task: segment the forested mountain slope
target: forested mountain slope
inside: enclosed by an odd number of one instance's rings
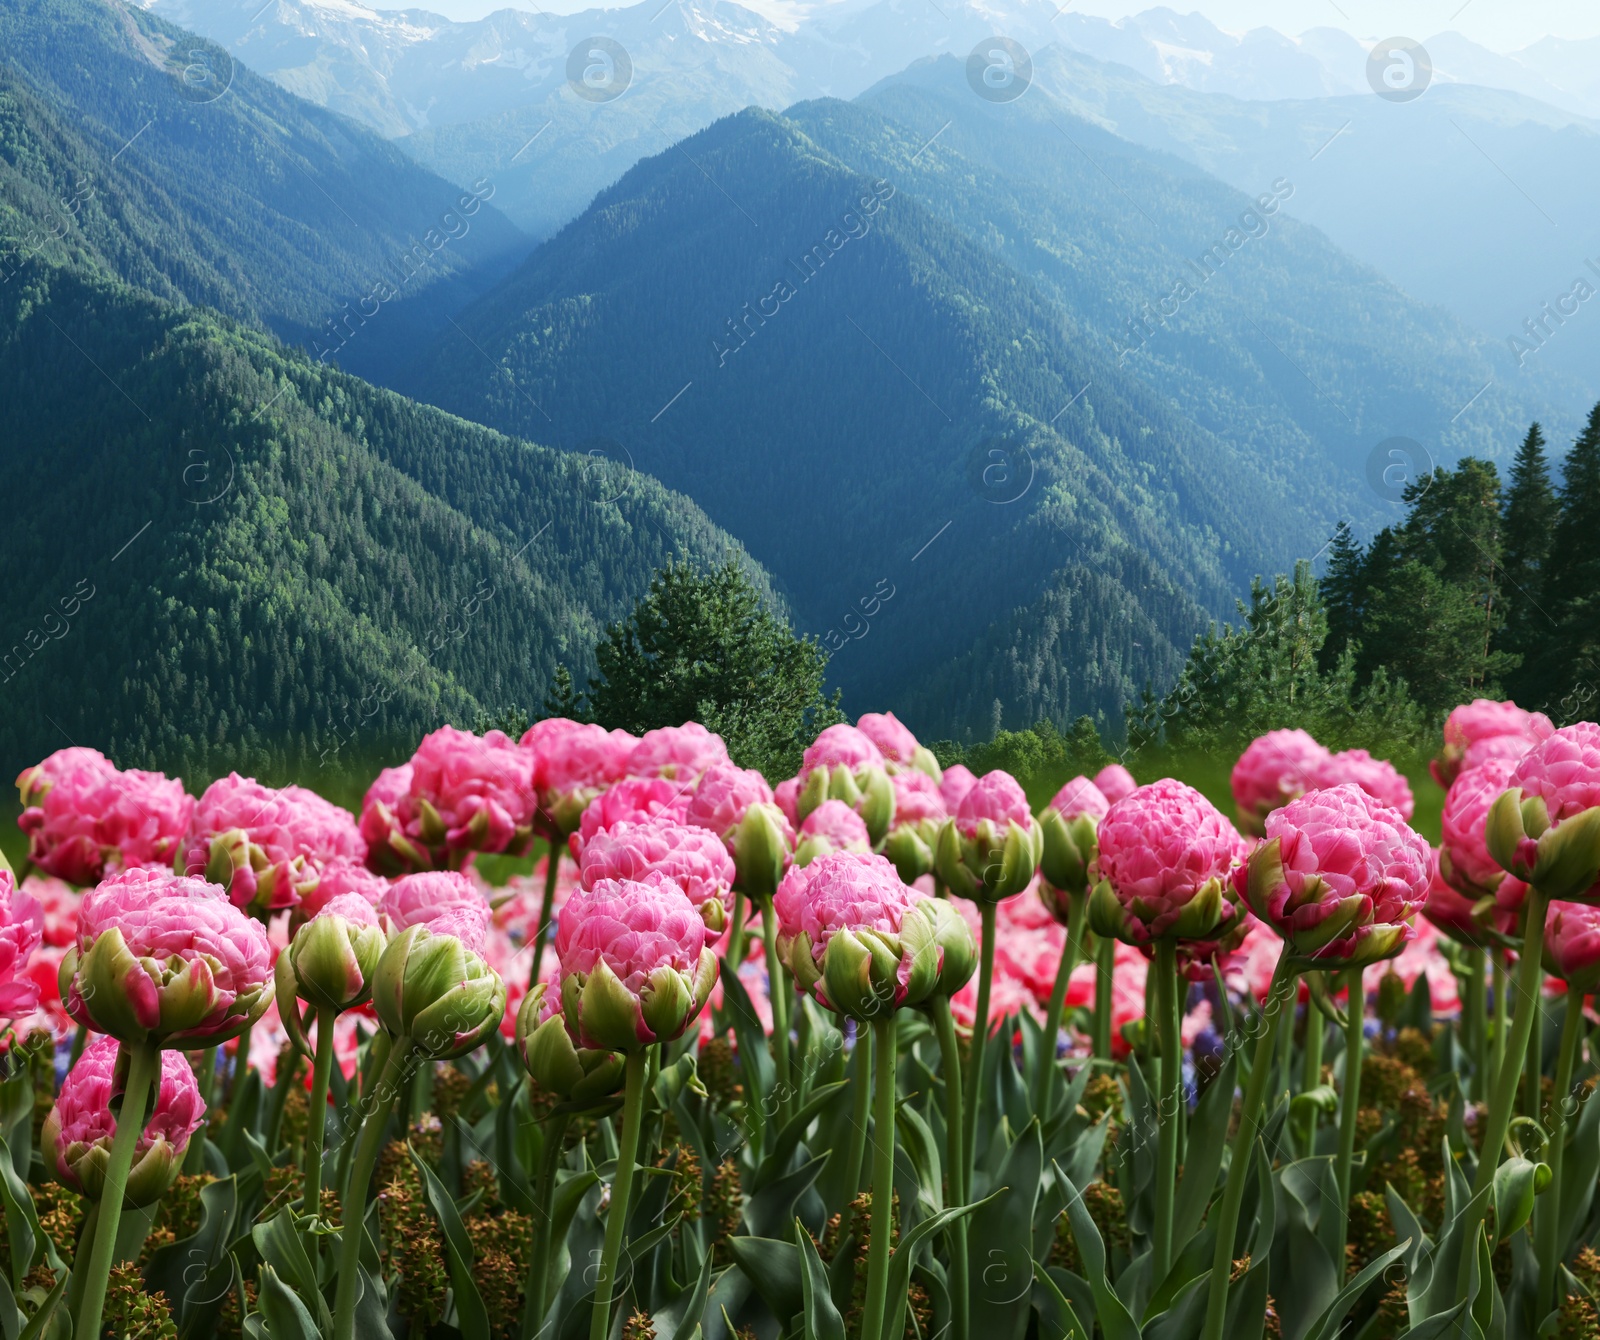
[[[458,187],[434,175],[369,130],[288,93],[233,61],[225,51],[143,11],[103,0],[10,0],[0,8],[0,278],[32,257],[89,264],[174,302],[202,304],[265,326],[286,339],[336,351],[340,363],[351,368],[443,321],[443,314],[471,296],[521,251],[522,237],[495,209],[493,178]]]
[[[0,494],[9,504],[0,623],[7,631],[0,669],[0,773],[72,741],[100,746],[126,765],[302,769],[408,750],[420,733],[446,720],[472,727],[479,712],[537,705],[558,662],[584,673],[601,626],[628,610],[669,555],[715,564],[736,547],[691,503],[630,470],[512,440],[329,369],[249,328],[72,271],[29,262],[0,291]]]

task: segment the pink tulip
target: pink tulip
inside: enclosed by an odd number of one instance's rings
[[[113,1037],[99,1036],[91,1040],[64,1080],[57,1100],[46,1120],[41,1139],[44,1156],[64,1184],[98,1202],[102,1194],[118,1119],[110,1109],[120,1045]],[[160,1076],[151,1112],[136,1145],[133,1166],[126,1185],[124,1204],[136,1206],[151,1205],[163,1194],[179,1172],[191,1138],[202,1127],[206,1107],[191,1067],[181,1051],[168,1050],[162,1053]]]
[[[824,801],[810,813],[801,825],[796,844],[796,864],[806,865],[820,856],[833,852],[869,853],[872,845],[865,823],[853,809],[842,801],[830,799]]]
[[[1590,995],[1600,986],[1600,908],[1584,904],[1553,901],[1548,908],[1544,940],[1545,967],[1568,983],[1568,989]]]
[[[1515,759],[1550,736],[1555,728],[1545,714],[1525,711],[1514,703],[1478,699],[1452,710],[1445,724],[1443,750],[1430,764],[1430,771],[1438,783],[1448,789],[1462,770],[1494,757]]]
[[[1492,807],[1486,826],[1487,839],[1500,864],[1519,878],[1539,886],[1546,896],[1559,901],[1600,902],[1600,725],[1583,721],[1555,731],[1516,763],[1508,785],[1522,794],[1521,808]]]
[[[140,869],[127,871],[105,881],[83,898],[75,945],[61,962],[62,1001],[76,1022],[129,1043],[154,1041],[165,1047],[202,1047],[228,1040],[247,1028],[272,1000],[271,948],[264,926],[235,907],[221,887],[196,878]]]
[[[55,947],[64,947],[74,943],[82,894],[65,881],[56,877],[34,873],[27,876],[21,887],[23,892],[39,902],[43,913],[43,943]]]
[[[1559,826],[1564,820],[1600,806],[1600,724],[1580,722],[1554,732],[1521,759],[1512,774],[1509,785],[1521,789],[1526,798],[1537,797],[1543,801],[1552,825]]]
[[[692,781],[716,764],[730,762],[726,747],[720,738],[695,721],[680,726],[659,728],[645,733],[629,753],[626,766],[627,775],[637,777],[662,777],[679,781]]]
[[[464,910],[471,919],[482,915],[486,924],[490,911],[487,901],[466,875],[452,871],[429,871],[416,873],[396,880],[383,891],[379,909],[391,935],[396,935],[413,925],[429,925],[445,914]]]
[[[703,828],[657,822],[646,824],[620,823],[596,837],[586,846],[580,868],[580,884],[590,891],[603,881],[644,882],[652,874],[659,874],[678,886],[703,918],[710,936],[719,938],[730,922],[733,909],[734,860],[718,835]]]
[[[1348,782],[1357,785],[1370,796],[1400,813],[1409,822],[1414,812],[1414,798],[1409,783],[1388,760],[1376,759],[1365,749],[1353,749],[1329,755],[1315,779],[1316,789],[1325,789]]]
[[[1476,914],[1479,897],[1465,895],[1447,883],[1441,872],[1441,852],[1435,852],[1423,914],[1429,923],[1459,943],[1474,947],[1490,947],[1495,941],[1490,932],[1491,926],[1508,934],[1512,928],[1515,919],[1494,914],[1482,919]]]
[[[277,790],[232,773],[210,785],[194,808],[181,865],[185,872],[224,885],[235,905],[260,914],[297,905],[306,894],[314,892],[324,868],[333,863],[360,862],[365,848],[352,815],[308,790],[294,785]]]
[[[1264,820],[1269,813],[1315,787],[1319,776],[1329,757],[1328,751],[1305,731],[1297,729],[1278,729],[1257,738],[1243,752],[1233,768],[1230,783],[1241,830],[1259,836],[1264,830]]]
[[[1136,943],[1167,936],[1210,941],[1222,935],[1238,913],[1228,895],[1227,876],[1241,854],[1242,840],[1232,824],[1197,790],[1173,779],[1164,779],[1139,788],[1109,808],[1098,829],[1098,861],[1102,881],[1090,902],[1091,923],[1097,931]]]
[[[774,790],[774,802],[789,822],[791,829],[798,828],[801,821],[798,814],[798,794],[800,787],[800,779],[796,777],[783,780]]]
[[[752,804],[775,804],[773,793],[761,773],[753,769],[740,769],[729,762],[710,767],[700,779],[687,806],[684,822],[710,831],[727,841]]]
[[[1267,816],[1267,839],[1234,874],[1234,886],[1256,914],[1280,933],[1296,955],[1322,965],[1361,965],[1393,956],[1416,934],[1411,920],[1425,901],[1432,873],[1432,851],[1396,812],[1352,784],[1310,792]]]
[[[975,839],[985,830],[1002,835],[1012,822],[1027,829],[1033,821],[1033,815],[1025,793],[1019,783],[1005,771],[995,770],[984,775],[965,794],[953,813],[956,828],[963,838]]]
[[[411,785],[405,807],[408,812],[407,835],[433,849],[444,848],[452,865],[470,851],[522,855],[529,847],[534,817],[534,802],[529,755],[501,732],[492,730],[482,737],[446,725],[426,736],[413,756]]]
[[[298,919],[308,920],[316,916],[335,900],[353,896],[361,898],[373,909],[377,908],[389,886],[387,881],[361,865],[346,861],[337,861],[326,866],[315,888],[302,898],[295,914]]]
[[[680,887],[655,873],[643,882],[605,880],[574,893],[560,912],[556,937],[564,1017],[580,1046],[627,1052],[678,1037],[700,1013],[716,980],[718,959],[706,943],[706,923]]]
[[[907,770],[913,766],[919,746],[917,739],[892,713],[868,713],[859,718],[856,729],[876,747],[885,762]]]
[[[196,802],[184,792],[181,780],[139,770],[120,771],[96,749],[73,747],[58,751],[16,779],[24,808],[17,823],[29,840],[29,857],[40,870],[80,886],[91,885],[108,873],[135,867],[171,867]]]
[[[897,829],[908,824],[939,824],[949,817],[940,785],[929,774],[914,770],[902,770],[890,777],[895,796],[894,825]]]
[[[569,839],[569,848],[575,860],[580,861],[586,845],[596,834],[607,830],[619,823],[682,823],[689,822],[688,813],[695,792],[685,783],[663,778],[629,778],[617,782],[595,797],[584,810],[579,826]]]
[[[359,820],[359,829],[366,847],[366,865],[381,874],[394,875],[411,868],[411,845],[405,835],[407,816],[404,809],[411,788],[412,766],[408,763],[383,769],[365,794]],[[404,845],[399,850],[391,845],[391,840],[398,837]]]
[[[944,770],[940,786],[941,793],[947,812],[954,813],[969,790],[976,784],[977,778],[965,765],[955,764]]]
[[[1474,901],[1494,892],[1504,876],[1485,845],[1485,824],[1489,809],[1510,784],[1517,765],[1511,760],[1492,758],[1487,761],[1459,771],[1446,796],[1441,816],[1441,854],[1439,864],[1441,878],[1459,893]]]
[[[28,892],[18,891],[12,871],[0,867],[0,1017],[13,1020],[26,1015],[38,1006],[40,995],[38,986],[28,975],[29,960],[40,946],[45,923],[44,909]]]
[[[862,730],[844,723],[836,723],[825,728],[804,752],[802,767],[798,777],[802,785],[816,767],[842,767],[852,773],[868,767],[884,768],[885,764],[884,756],[872,739]]]
[[[1092,780],[1080,775],[1065,783],[1048,804],[1064,819],[1074,818],[1081,814],[1086,815],[1097,824],[1106,816],[1112,802]]]
[[[522,737],[522,747],[530,757],[531,782],[538,800],[534,826],[551,842],[562,842],[578,829],[587,807],[611,785],[626,776],[628,756],[636,742],[624,732],[610,732],[598,725],[579,723],[563,718],[551,718],[535,723]]]
[[[1129,795],[1138,787],[1132,773],[1124,766],[1118,763],[1112,763],[1107,765],[1098,772],[1093,780],[1109,803],[1113,804]]]

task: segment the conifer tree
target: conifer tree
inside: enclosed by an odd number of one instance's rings
[[[1541,590],[1541,603],[1555,626],[1537,650],[1545,710],[1564,721],[1574,719],[1591,707],[1600,679],[1600,601],[1600,547],[1595,538],[1600,535],[1600,404],[1596,404],[1563,464],[1558,517],[1553,532]]]
[[[1503,527],[1504,549],[1503,553],[1505,620],[1500,639],[1502,647],[1524,657],[1523,667],[1511,677],[1510,686],[1515,697],[1533,697],[1537,641],[1555,626],[1543,607],[1542,581],[1560,507],[1551,481],[1541,425],[1534,421],[1519,448],[1510,471]]]

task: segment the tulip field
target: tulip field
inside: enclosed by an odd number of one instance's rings
[[[1183,781],[1108,768],[1070,781],[1035,814],[1017,778],[945,767],[890,713],[824,728],[788,780],[736,767],[719,737],[693,722],[633,735],[552,717],[513,738],[441,727],[373,781],[357,816],[306,789],[227,775],[193,798],[179,781],[65,748],[18,777],[27,862],[0,872],[1,1338],[268,1337],[281,1340],[1385,1340],[1600,1339],[1599,1040],[1586,1005],[1600,985],[1600,730],[1480,699],[1450,713],[1431,768],[1444,797],[1438,848],[1414,831],[1412,787],[1389,762],[1274,729],[1231,760],[1232,815]]]

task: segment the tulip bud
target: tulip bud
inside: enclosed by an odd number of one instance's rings
[[[909,885],[934,869],[934,846],[937,841],[938,825],[926,823],[899,825],[890,832],[884,843],[883,854],[893,862],[901,880]]]
[[[1510,788],[1492,804],[1485,827],[1485,842],[1494,860],[1515,877],[1535,886],[1551,901],[1584,901],[1600,880],[1600,807],[1580,811],[1552,827],[1544,801],[1537,796],[1524,799],[1522,791]]]
[[[1097,854],[1097,823],[1091,815],[1083,813],[1065,819],[1056,808],[1047,807],[1039,820],[1041,832],[1040,871],[1044,878],[1052,887],[1065,893],[1081,895],[1087,891],[1088,874]]]
[[[757,803],[751,805],[733,830],[730,841],[737,874],[737,887],[749,897],[756,899],[770,898],[775,892],[790,859],[790,830],[786,819],[774,804]]]
[[[428,1055],[441,1059],[463,1055],[477,1047],[498,1027],[506,1008],[506,988],[498,975],[449,928],[453,925],[448,915],[430,924],[412,925],[391,941],[380,957],[372,982],[373,1003],[383,1027],[393,1036],[409,1039]]]
[[[542,981],[530,990],[519,1009],[516,1026],[516,1041],[526,1069],[540,1090],[557,1097],[576,1111],[591,1109],[616,1093],[622,1085],[626,1068],[622,1057],[613,1052],[576,1047],[564,1021],[558,994],[550,992]]]
[[[348,895],[334,900],[327,909],[302,926],[278,960],[280,1013],[284,1013],[283,986],[286,975],[294,994],[313,1008],[341,1012],[363,1003],[371,994],[371,981],[387,940],[370,905],[358,896]]]
[[[923,898],[918,900],[907,917],[915,916],[927,921],[931,946],[938,963],[936,979],[927,996],[955,996],[971,978],[979,966],[979,950],[969,924],[957,909],[945,899]]]
[[[841,762],[832,766],[820,765],[813,768],[796,797],[797,814],[803,820],[828,799],[841,801],[857,813],[866,825],[871,843],[881,841],[894,820],[894,792],[891,780],[883,767],[869,764],[853,770]]]
[[[60,1093],[45,1122],[41,1138],[42,1154],[63,1182],[96,1202],[103,1192],[119,1115],[111,1112],[111,1100],[126,1078],[127,1064],[115,1039],[102,1035],[92,1041],[64,1080]],[[143,1207],[159,1201],[180,1171],[190,1140],[202,1124],[206,1108],[190,1065],[180,1051],[163,1051],[159,1078],[147,1102],[149,1108],[126,1185],[124,1206]]]
[[[928,775],[937,783],[942,781],[942,768],[933,752],[924,746],[918,745],[913,754],[911,767]]]
[[[941,879],[955,893],[975,901],[997,902],[1025,890],[1035,874],[1042,844],[1042,835],[1037,820],[1028,829],[1011,819],[1003,830],[985,818],[971,837],[963,836],[954,818],[941,828],[935,853],[935,867]]]
[[[821,981],[827,1002],[837,1011],[861,1022],[871,1022],[902,1004],[915,1006],[928,997],[938,980],[938,954],[928,922],[909,912],[903,918],[898,935],[869,927],[840,928],[829,937],[821,966]]]

